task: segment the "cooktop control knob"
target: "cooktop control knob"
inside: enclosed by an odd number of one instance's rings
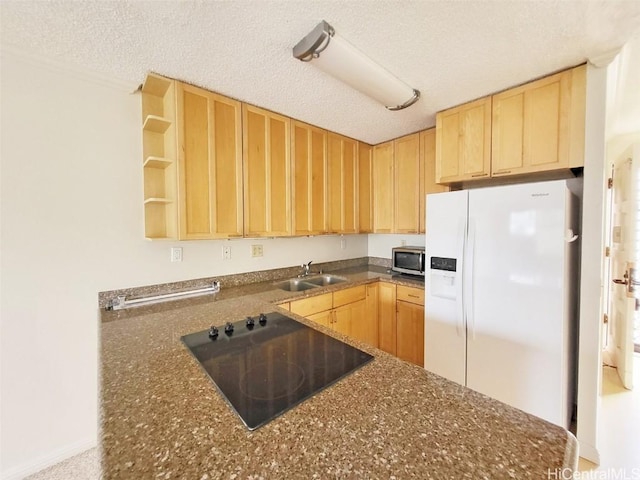
[[[254,325],[255,325],[255,321],[252,317],[248,316],[246,319],[246,325],[249,330],[253,329]]]
[[[209,330],[208,335],[211,339],[216,339],[218,336],[219,332],[217,327],[213,326],[211,326]]]
[[[229,322],[227,322],[224,329],[225,333],[225,334],[229,335],[233,334],[234,328],[233,324]]]
[[[260,313],[259,318],[259,322],[261,326],[263,326],[265,325],[267,321],[267,317],[264,313]]]

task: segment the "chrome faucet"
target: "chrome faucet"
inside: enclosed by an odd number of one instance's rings
[[[301,266],[303,270],[300,276],[304,277],[309,275],[310,271],[310,267],[312,263],[312,261],[310,261],[306,264],[302,264]]]

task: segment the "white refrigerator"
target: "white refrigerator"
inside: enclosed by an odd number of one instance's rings
[[[577,337],[578,269],[577,200],[571,193],[565,180],[465,190],[426,195],[425,368],[448,379],[568,429],[572,413],[575,387],[575,364]]]

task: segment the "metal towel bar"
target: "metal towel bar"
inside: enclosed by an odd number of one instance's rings
[[[214,294],[220,291],[220,281],[213,281],[212,285],[194,290],[183,291],[170,293],[138,298],[128,299],[124,295],[120,295],[110,301],[109,302],[106,307],[107,310],[118,310],[127,308],[177,299],[208,294]]]

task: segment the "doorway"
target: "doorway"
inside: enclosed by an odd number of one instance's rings
[[[606,281],[608,286],[605,290],[607,310],[605,317],[603,337],[605,342],[603,355],[604,363],[615,367],[620,380],[625,388],[633,389],[633,354],[640,350],[640,320],[638,299],[639,293],[637,267],[640,256],[640,185],[639,165],[640,161],[640,143],[630,147],[613,160],[609,182],[608,207],[606,262],[607,270]]]

